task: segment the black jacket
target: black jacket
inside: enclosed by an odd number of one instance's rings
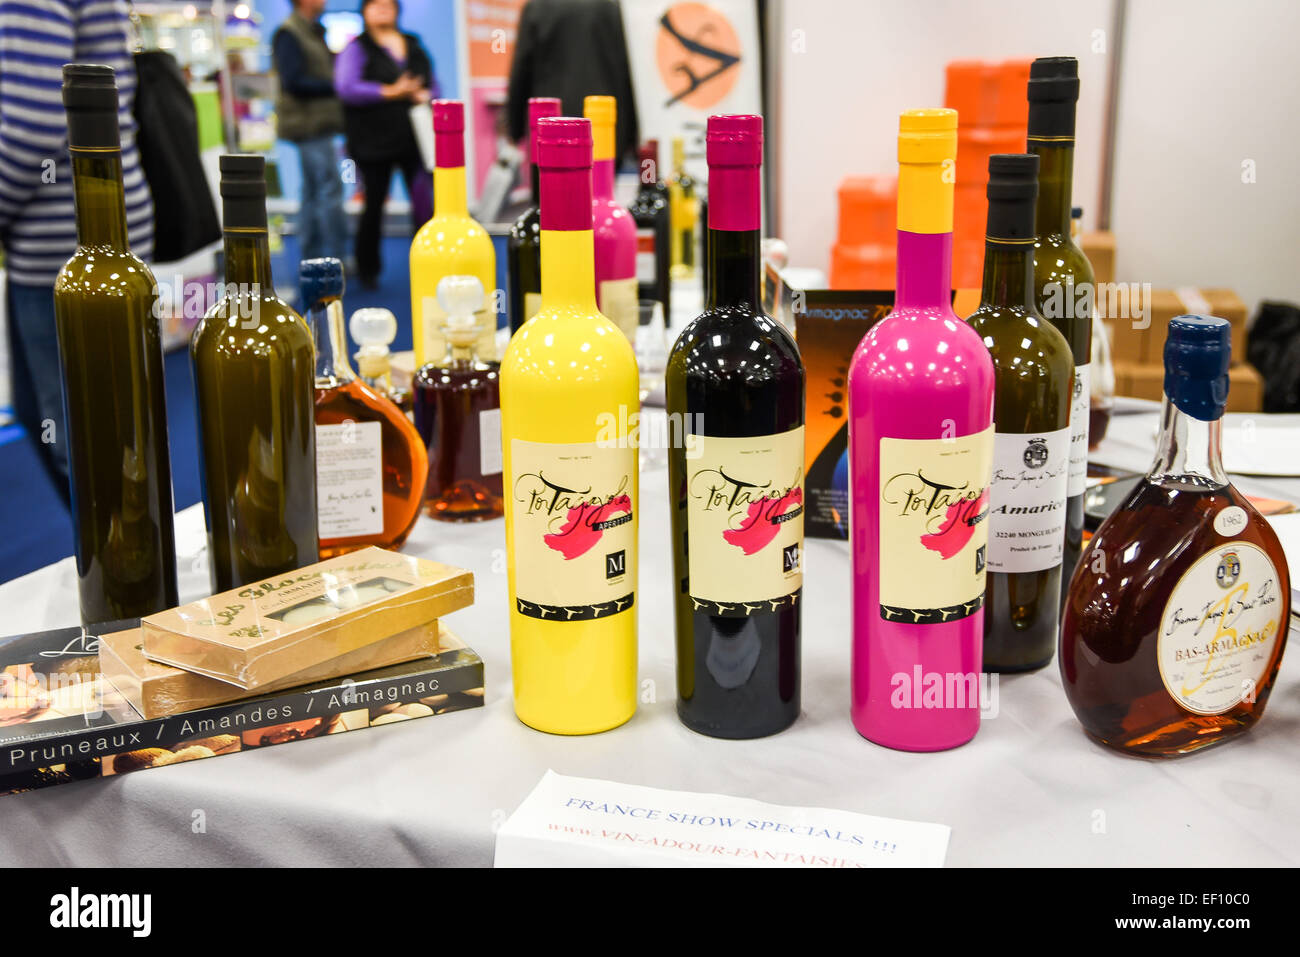
[[[344,122],[349,155],[358,162],[415,157],[418,161],[420,153],[410,119],[411,101],[403,99],[362,106],[344,104]],[[362,79],[383,84],[395,83],[405,72],[421,77],[426,88],[433,89],[433,63],[417,36],[406,34],[407,62],[401,67],[384,48],[363,31],[353,42],[360,44],[366,55]]]
[[[509,81],[507,114],[510,136],[516,142],[523,141],[527,133],[529,97],[560,97],[565,116],[582,117],[584,96],[590,95],[613,95],[618,101],[616,144],[619,160],[634,152],[638,141],[636,110],[620,10],[615,0],[529,0],[521,12]]]

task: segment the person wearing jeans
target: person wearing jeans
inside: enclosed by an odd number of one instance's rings
[[[127,0],[23,0],[0,3],[0,238],[6,255],[7,317],[15,413],[65,502],[69,496],[62,371],[54,313],[54,284],[61,269],[78,248],[66,115],[61,101],[62,65],[78,61],[109,65],[116,73],[127,223],[131,250],[146,262],[153,257],[155,207],[142,171],[133,108],[137,82]]]
[[[400,7],[397,0],[363,0],[361,10],[366,29],[339,54],[334,85],[344,104],[348,151],[361,172],[364,188],[364,205],[356,240],[357,267],[363,287],[374,288],[381,270],[380,245],[385,201],[394,169],[401,171],[411,198],[412,232],[416,231],[432,214],[431,188],[410,117],[412,104],[427,103],[437,92],[432,60],[416,35],[403,33],[398,26]]]
[[[325,32],[320,20],[327,0],[295,0],[292,14],[273,34],[273,57],[280,84],[277,112],[279,137],[294,143],[300,155],[302,182],[298,226],[302,259],[326,257],[344,259],[348,231],[335,137],[343,131],[343,112],[333,84],[334,58],[325,41]]]

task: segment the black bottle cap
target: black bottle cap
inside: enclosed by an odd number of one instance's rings
[[[74,63],[64,65],[62,97],[68,120],[70,149],[120,149],[120,137],[118,123],[119,99],[114,70],[107,65]]]
[[[220,192],[223,199],[223,224],[225,229],[248,229],[263,230],[267,228],[265,162],[264,156],[253,154],[223,154],[220,158],[220,171],[221,175]]]
[[[345,286],[343,264],[337,258],[317,258],[302,261],[300,265],[300,292],[303,305],[309,311],[322,307],[325,302],[342,298]]]
[[[1035,216],[1038,185],[1039,156],[1032,154],[996,154],[990,156],[987,195],[989,201],[986,237],[991,240],[1031,242],[1035,239]]]
[[[1078,61],[1073,57],[1046,57],[1034,60],[1031,65],[1027,91],[1029,105],[1028,120],[1028,139],[1061,140],[1074,140],[1076,107],[1079,94]]]
[[[1170,319],[1164,351],[1164,392],[1179,410],[1201,421],[1212,421],[1220,418],[1225,410],[1229,386],[1228,372],[1231,360],[1231,325],[1226,319],[1210,316],[1182,315]]]

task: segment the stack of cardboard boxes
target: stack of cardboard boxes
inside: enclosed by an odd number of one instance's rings
[[[1227,409],[1231,412],[1256,412],[1262,409],[1263,383],[1259,374],[1246,360],[1247,307],[1234,291],[1224,288],[1145,289],[1140,283],[1114,283],[1114,237],[1108,233],[1094,233],[1083,236],[1081,245],[1093,266],[1098,290],[1096,307],[1107,329],[1114,366],[1117,395],[1157,400],[1162,397],[1164,376],[1163,353],[1169,320],[1181,314],[1207,314],[1227,319],[1231,325],[1232,364]]]

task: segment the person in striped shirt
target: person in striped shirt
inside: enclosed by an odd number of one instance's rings
[[[140,166],[133,109],[136,84],[128,0],[0,0],[0,239],[4,246],[8,285],[8,321],[15,413],[41,451],[62,494],[67,497],[67,453],[63,438],[65,422],[52,289],[59,270],[75,251],[77,242],[66,120],[61,97],[63,64],[71,62],[106,63],[116,71],[120,99],[119,114],[129,238],[133,252],[148,261],[153,253],[153,202]]]

